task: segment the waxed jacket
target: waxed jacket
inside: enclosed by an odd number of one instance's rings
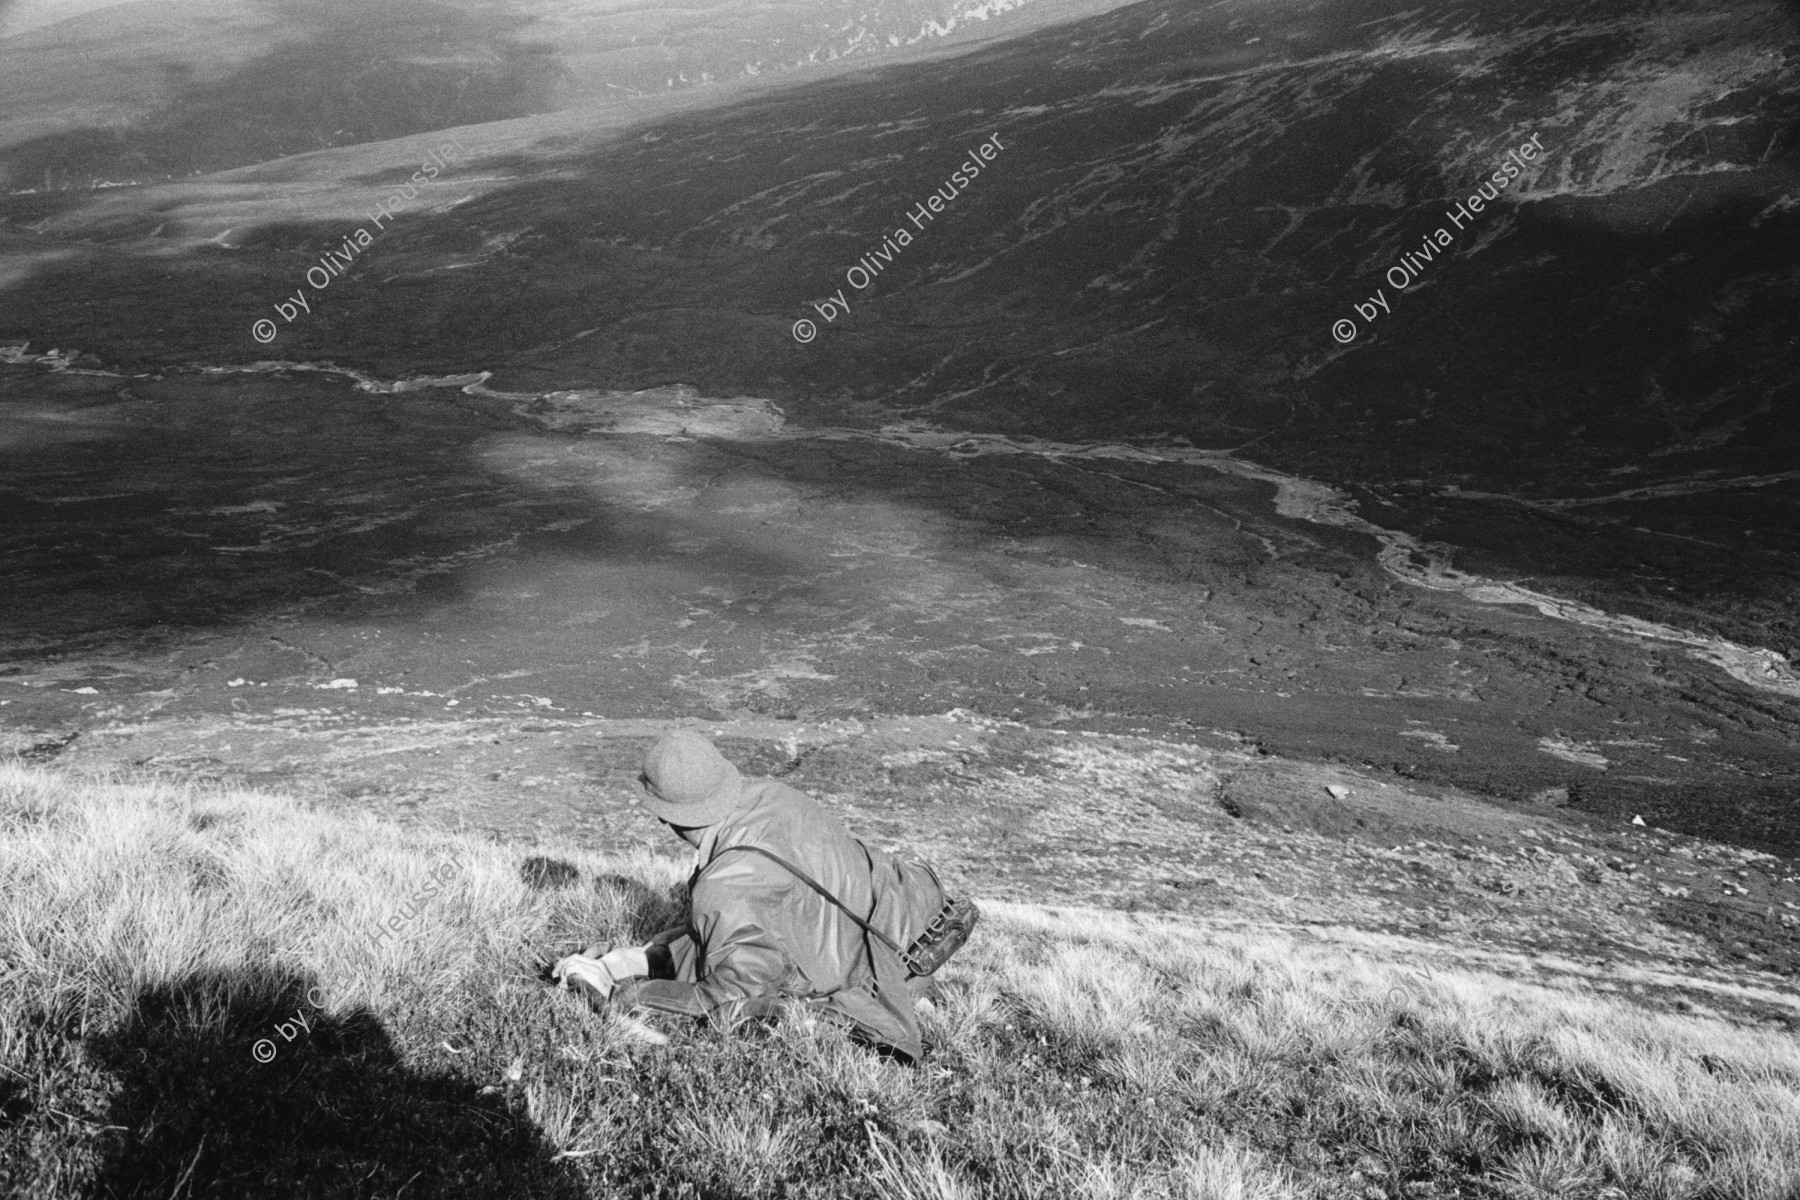
[[[944,898],[936,879],[920,864],[901,860],[854,838],[838,817],[807,795],[776,780],[751,779],[744,784],[742,806],[705,833],[690,884],[692,901],[688,932],[695,949],[693,979],[632,980],[619,985],[612,1002],[703,1016],[728,1027],[749,1016],[769,1014],[785,1000],[814,1004],[844,1020],[867,1038],[918,1059],[922,1049],[913,1007],[917,997],[897,956],[787,869],[760,854],[733,849],[758,845],[805,871],[864,920],[904,947],[936,916]]]

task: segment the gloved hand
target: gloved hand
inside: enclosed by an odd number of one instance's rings
[[[651,974],[646,947],[622,947],[612,949],[603,954],[600,959],[615,981],[646,977]]]
[[[651,973],[647,953],[649,947],[613,947],[611,943],[596,942],[583,951],[582,956],[604,962],[615,981],[621,981],[631,978],[646,977]]]
[[[615,982],[604,961],[579,954],[562,958],[552,967],[552,974],[559,982],[560,986],[588,993],[590,1000],[597,998],[601,1003],[610,998]]]

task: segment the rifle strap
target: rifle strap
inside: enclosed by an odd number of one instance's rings
[[[761,847],[750,845],[735,845],[719,849],[715,856],[731,851],[745,851],[760,854],[784,868],[840,910],[867,933],[882,943],[905,963],[905,952],[890,938],[857,914],[809,874],[778,855]],[[873,896],[873,865],[871,859],[871,883]]]

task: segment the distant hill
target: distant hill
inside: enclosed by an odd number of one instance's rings
[[[297,153],[781,73],[848,59],[873,61],[1106,10],[1118,0],[825,0],[747,5],[730,0],[674,5],[625,0],[576,5],[539,0],[499,8],[466,0],[400,0],[373,6],[350,0],[258,4],[243,0],[146,0],[82,13],[0,41],[0,189],[86,187],[99,180],[150,180],[213,171]]]

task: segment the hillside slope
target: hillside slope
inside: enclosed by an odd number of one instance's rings
[[[632,721],[769,722],[798,748],[832,750],[881,720],[965,710],[1033,725],[1051,745],[1083,734],[1141,737],[1197,760],[1252,750],[1366,771],[1369,783],[1545,806],[1619,834],[1631,819],[1771,855],[1800,855],[1794,446],[1795,44],[1791,4],[1597,0],[1552,9],[1523,3],[1137,4],[1094,14],[1030,3],[979,45],[745,82],[322,149],[155,186],[41,191],[0,199],[0,551],[12,572],[0,605],[0,732],[10,748],[88,768],[158,768],[476,814],[495,823],[574,820],[562,795],[526,802],[510,786],[513,753],[542,752],[540,779],[613,759]],[[1777,962],[1792,871],[1743,864],[1745,888],[1668,922]],[[1544,151],[1375,318],[1354,308],[1489,170],[1532,137]],[[466,149],[335,275],[323,267],[452,133]],[[906,216],[987,140],[999,155],[929,223]],[[421,121],[526,111],[449,105],[450,76],[420,76]],[[266,62],[250,31],[223,23],[221,63]],[[270,117],[252,73],[207,101]],[[880,246],[893,260],[863,289],[849,269]],[[301,103],[266,77],[297,122],[338,110]],[[506,85],[557,80],[520,59]]]
[[[919,1070],[887,1063],[795,1018],[735,1036],[596,1018],[534,977],[547,959],[597,936],[640,937],[676,913],[679,858],[605,858],[577,846],[494,842],[323,814],[265,794],[97,782],[8,766],[0,769],[0,877],[21,906],[0,941],[0,1174],[9,1194],[45,1200],[106,1188],[117,1194],[353,1196],[400,1187],[415,1196],[994,1196],[1341,1197],[1454,1195],[1570,1199],[1785,1200],[1800,1182],[1800,1062],[1791,1039],[1723,1018],[1665,1014],[1579,986],[1511,983],[1450,952],[1404,977],[1386,952],[1324,948],[1275,923],[1228,928],[1204,916],[1174,921],[992,900],[980,935],[942,975],[943,994],[924,1018],[932,1048]],[[939,859],[975,883],[968,860]]]

